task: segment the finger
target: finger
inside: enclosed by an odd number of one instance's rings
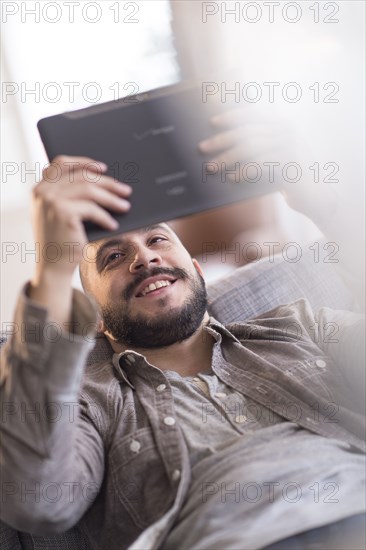
[[[214,162],[223,163],[229,166],[238,162],[244,162],[248,157],[250,147],[250,143],[247,139],[242,139],[239,143],[237,142],[234,146],[222,151],[211,160]]]
[[[63,188],[62,197],[69,200],[87,200],[92,201],[108,209],[112,210],[126,212],[130,207],[130,202],[110,191],[109,190],[94,184],[76,183]]]
[[[122,182],[119,182],[108,176],[103,176],[93,183],[88,182],[83,179],[79,178],[73,183],[66,183],[57,187],[48,187],[48,191],[61,197],[72,199],[89,199],[95,196],[94,191],[100,189],[104,193],[110,195],[111,199],[117,200],[121,199],[128,199],[132,192],[132,188],[128,185]]]
[[[285,157],[281,148],[281,145],[274,138],[263,135],[250,135],[240,141],[238,145],[222,152],[213,159],[212,162],[224,163],[228,166],[237,162],[243,163],[252,162],[270,162],[274,161],[279,162]]]
[[[75,180],[74,186],[77,184],[88,184],[92,185],[94,184],[104,188],[111,192],[123,197],[128,197],[132,194],[133,190],[131,186],[123,182],[117,180],[110,176],[102,175],[94,175],[91,177],[80,177]]]
[[[83,221],[89,221],[97,224],[106,229],[111,230],[116,230],[119,226],[119,224],[115,218],[108,212],[98,205],[90,201],[76,201],[73,203],[72,210],[77,218]]]
[[[245,116],[242,110],[238,109],[234,109],[221,113],[211,117],[210,121],[213,126],[217,128],[222,128],[236,126],[242,124],[244,120]]]
[[[241,132],[237,130],[230,130],[228,131],[219,133],[210,138],[204,140],[199,143],[199,149],[204,153],[212,154],[223,150],[224,149],[231,147],[237,143],[240,137]]]
[[[89,166],[91,170],[99,170],[106,171],[108,168],[107,164],[101,161],[99,161],[90,157],[82,156],[77,156],[59,155],[51,161],[67,167],[75,165],[79,168],[89,168]]]
[[[69,173],[73,174],[78,170],[88,170],[92,172],[104,173],[109,167],[104,163],[88,157],[77,156],[57,155],[43,171],[43,179],[52,182],[58,181],[62,176]]]
[[[88,197],[88,188],[95,186],[106,189],[108,191],[122,198],[128,198],[131,194],[133,190],[129,185],[123,182],[120,182],[112,177],[103,175],[96,174],[92,177],[84,177],[80,172],[71,178],[64,178],[55,185],[44,180],[36,186],[49,196],[53,196],[78,199]]]

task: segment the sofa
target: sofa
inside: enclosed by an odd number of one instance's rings
[[[308,299],[314,310],[324,306],[339,309],[354,310],[356,306],[351,290],[346,286],[340,274],[337,264],[329,263],[323,260],[316,262],[312,251],[308,249],[302,251],[301,257],[295,263],[278,255],[271,258],[265,258],[238,269],[226,276],[208,285],[209,312],[223,323],[244,321],[280,305],[304,297]],[[17,531],[0,521],[0,549],[8,550],[90,550],[87,540],[77,526],[62,534],[47,536],[39,536]],[[97,335],[95,346],[88,358],[88,362],[100,361],[113,353],[107,341],[102,335]],[[2,499],[1,506],[6,506]]]

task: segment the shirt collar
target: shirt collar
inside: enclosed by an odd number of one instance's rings
[[[210,316],[208,324],[204,328],[205,331],[212,335],[216,342],[222,343],[222,336],[226,336],[231,340],[235,342],[240,344],[240,341],[222,324],[217,320],[214,317]]]
[[[119,353],[114,353],[112,361],[115,368],[125,382],[133,389],[136,389],[127,376],[124,367],[129,366],[138,361],[142,360],[147,361],[145,356],[131,349],[128,349]],[[240,343],[238,339],[222,324],[211,315],[207,324],[203,328],[204,331],[212,336],[217,344],[221,345],[224,336],[237,343]]]

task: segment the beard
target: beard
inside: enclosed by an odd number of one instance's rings
[[[109,332],[115,341],[127,347],[148,349],[157,348],[162,348],[187,339],[197,330],[201,323],[207,308],[207,294],[204,280],[198,272],[195,277],[188,274],[186,270],[179,268],[155,268],[147,272],[141,272],[136,279],[124,290],[123,297],[126,304],[114,304],[102,307],[102,315],[105,329]],[[149,317],[141,313],[134,316],[130,310],[128,303],[140,283],[149,277],[162,274],[168,275],[176,279],[187,280],[190,292],[182,306],[172,308],[164,314],[158,313],[153,317]],[[159,298],[160,305],[164,307],[167,302],[167,298]]]

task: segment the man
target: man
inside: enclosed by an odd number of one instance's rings
[[[103,175],[106,167],[89,159],[60,157],[55,160],[63,172],[60,181],[50,184],[52,165],[33,194],[35,237],[43,251],[51,241],[63,252],[56,262],[44,253],[37,264],[35,275],[20,297],[15,318],[19,330],[8,343],[2,355],[2,397],[10,412],[2,422],[2,479],[8,488],[1,518],[14,528],[40,534],[63,532],[77,523],[94,549],[137,548],[315,548],[343,547],[350,542],[354,548],[363,548],[365,450],[359,345],[364,334],[363,319],[357,315],[323,309],[315,314],[303,300],[276,309],[247,323],[225,327],[207,314],[205,284],[199,264],[191,258],[169,226],[163,223],[88,244],[82,222],[89,219],[116,233],[118,227],[105,208],[122,213],[128,209],[129,187]],[[107,337],[113,351],[112,360],[84,367],[96,327]],[[71,288],[72,274],[79,262],[84,289],[93,301]],[[101,174],[96,184],[84,180],[89,170]],[[336,339],[328,332],[329,326],[336,331]]]

